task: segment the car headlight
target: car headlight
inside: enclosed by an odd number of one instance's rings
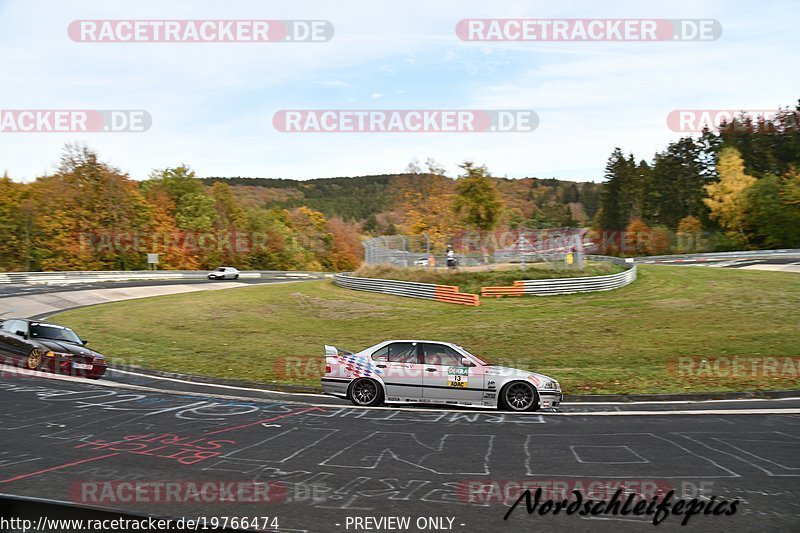
[[[67,353],[55,352],[51,350],[45,353],[46,358],[47,357],[72,357],[72,354]]]
[[[558,382],[554,380],[547,380],[544,385],[544,389],[553,390],[557,390],[560,388]]]

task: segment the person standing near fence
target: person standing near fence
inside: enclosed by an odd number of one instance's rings
[[[446,254],[446,264],[447,262],[448,269],[453,270],[456,268],[456,260],[454,252],[450,246],[448,246]]]

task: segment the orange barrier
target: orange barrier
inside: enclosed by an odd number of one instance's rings
[[[524,284],[520,281],[515,281],[513,286],[481,287],[481,296],[488,297],[517,296],[522,296],[524,293]]]
[[[474,294],[462,293],[459,292],[459,288],[455,286],[449,286],[435,285],[435,299],[442,302],[473,306],[479,306],[480,304],[479,296]]]

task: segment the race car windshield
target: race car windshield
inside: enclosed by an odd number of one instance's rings
[[[82,340],[71,329],[52,326],[40,325],[31,325],[31,338],[38,338],[62,341],[77,344],[82,344]]]
[[[486,366],[494,366],[489,362],[482,358],[476,356],[468,351],[462,347],[458,347],[465,353],[469,355],[480,363],[481,365]]]

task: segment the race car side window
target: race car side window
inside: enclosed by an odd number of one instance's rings
[[[413,343],[391,343],[375,351],[371,356],[373,361],[408,363],[417,364],[417,346]]]
[[[386,362],[388,359],[389,345],[387,345],[374,352],[371,356],[373,361],[379,361]]]
[[[430,343],[423,344],[424,363],[427,365],[450,366],[461,366],[461,362],[462,356],[449,347],[445,345]]]

